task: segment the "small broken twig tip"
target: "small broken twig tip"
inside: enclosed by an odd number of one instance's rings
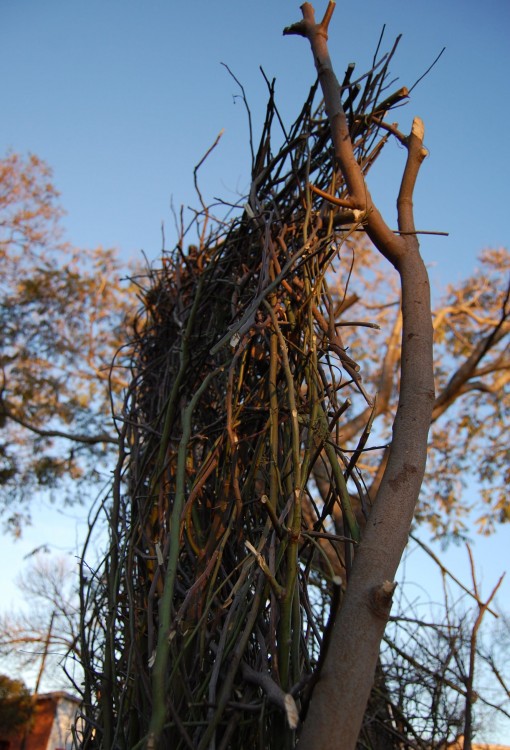
[[[413,120],[412,127],[412,134],[416,136],[421,141],[423,141],[424,135],[424,123],[421,118],[416,116]]]
[[[373,587],[370,592],[370,608],[376,616],[386,619],[388,618],[390,609],[391,607],[393,594],[397,586],[397,582],[385,580],[382,584]]]

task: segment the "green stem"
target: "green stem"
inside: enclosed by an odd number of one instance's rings
[[[331,442],[326,441],[324,448],[331,467],[335,484],[339,497],[343,515],[347,525],[350,535],[355,542],[359,544],[360,538],[360,531],[358,523],[351,504],[346,482],[334,446]],[[319,419],[325,434],[329,432],[329,427],[326,415],[321,407],[319,407]]]
[[[291,435],[293,478],[293,510],[290,528],[289,542],[287,548],[287,566],[285,587],[286,593],[282,601],[280,625],[280,678],[283,689],[286,689],[289,677],[291,636],[292,630],[292,607],[296,586],[298,563],[299,536],[301,531],[301,465],[300,434],[298,414],[294,383],[286,343],[271,305],[264,300],[264,304],[270,315],[279,344],[287,386],[287,394],[291,418]]]
[[[182,426],[183,431],[178,453],[175,497],[171,517],[169,553],[165,577],[163,594],[160,603],[158,637],[152,680],[153,706],[149,730],[148,747],[155,748],[159,739],[165,723],[165,677],[170,647],[169,639],[171,623],[172,602],[180,547],[179,543],[180,523],[185,500],[185,487],[187,448],[192,429],[191,418],[198,401],[215,375],[223,369],[219,368],[207,375],[193,396],[183,413]]]
[[[185,332],[182,337],[181,360],[179,370],[174,380],[171,392],[166,405],[166,412],[165,417],[157,460],[157,471],[155,475],[154,484],[158,482],[163,466],[171,429],[174,419],[178,401],[179,390],[185,377],[188,373],[188,368],[190,356],[189,347],[190,339],[196,316],[201,296],[201,292],[204,280],[204,275],[202,275],[199,280],[198,286],[188,320]]]
[[[278,354],[278,338],[276,334],[272,332],[270,340],[269,388],[270,424],[270,478],[269,499],[272,510],[276,511],[278,504],[278,500],[280,484],[277,468],[279,448],[278,440],[279,432],[279,416],[277,386]]]

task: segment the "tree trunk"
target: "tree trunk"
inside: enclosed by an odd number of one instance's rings
[[[304,35],[310,42],[324,97],[336,158],[349,192],[352,209],[376,247],[395,267],[400,274],[402,293],[402,338],[401,389],[388,462],[354,562],[346,593],[334,624],[329,650],[313,694],[299,744],[300,750],[354,750],[374,678],[381,642],[389,614],[395,584],[393,580],[406,544],[425,469],[428,433],[434,397],[430,295],[428,275],[420,255],[413,217],[412,194],[420,165],[427,153],[423,146],[423,122],[415,118],[410,136],[406,138],[394,132],[408,149],[408,155],[397,202],[399,230],[396,234],[387,226],[372,200],[359,165],[355,159],[346,117],[341,104],[340,88],[331,63],[327,46],[327,30],[335,4],[330,2],[321,23],[316,25],[313,7],[308,3],[302,5],[303,20],[286,29],[283,33]]]

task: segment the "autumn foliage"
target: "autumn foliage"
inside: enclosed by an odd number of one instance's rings
[[[78,251],[62,239],[60,226],[61,212],[50,169],[33,154],[26,158],[10,153],[0,163],[0,325],[2,332],[0,351],[0,466],[1,506],[4,524],[16,532],[30,513],[29,498],[35,490],[58,490],[69,501],[77,500],[76,488],[67,481],[82,482],[90,494],[105,468],[117,437],[111,413],[111,401],[126,383],[122,371],[112,369],[113,356],[125,334],[123,326],[129,303],[114,252],[100,248]]]

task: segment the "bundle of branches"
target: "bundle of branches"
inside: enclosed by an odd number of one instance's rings
[[[342,297],[330,290],[327,277],[344,255],[350,260],[366,216],[350,208],[344,179],[335,162],[328,123],[314,85],[293,127],[285,131],[275,103],[273,83],[268,82],[269,98],[260,144],[253,152],[251,190],[230,219],[216,220],[204,203],[173,252],[163,255],[161,267],[138,279],[142,307],[133,340],[133,377],[123,413],[123,450],[118,464],[109,517],[112,544],[103,569],[103,645],[100,656],[84,641],[87,710],[82,746],[132,747],[217,748],[291,747],[299,716],[303,717],[326,645],[331,597],[339,598],[360,533],[351,498],[358,492],[361,508],[367,503],[363,481],[356,465],[370,426],[349,460],[341,449],[342,419],[353,393],[374,404],[362,383],[355,355],[341,336],[343,316],[352,303],[347,286]],[[349,66],[341,88],[356,160],[366,174],[390,135],[382,120],[387,111],[407,97],[406,88],[388,96],[388,67],[395,48],[357,81],[352,81],[354,66]],[[316,490],[315,470],[330,488],[323,496]],[[199,244],[186,246],[190,229],[198,230]],[[274,148],[276,122],[283,130],[283,142]],[[342,515],[343,535],[331,519]],[[96,577],[93,591],[96,604],[100,595]]]

